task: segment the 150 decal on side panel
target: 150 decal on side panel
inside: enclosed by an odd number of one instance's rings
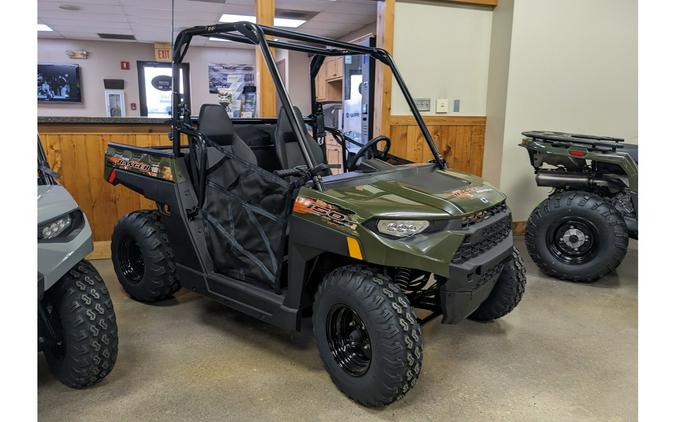
[[[350,211],[333,204],[328,203],[322,200],[300,196],[294,201],[293,212],[300,214],[308,214],[315,215],[320,217],[329,224],[346,228],[352,231],[356,231],[356,223],[353,218],[354,213]]]

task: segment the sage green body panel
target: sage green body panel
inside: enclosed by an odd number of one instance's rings
[[[463,241],[465,234],[461,229],[418,234],[411,237],[394,239],[377,233],[362,224],[368,220],[381,218],[392,219],[455,220],[459,223],[463,217],[487,209],[504,201],[506,196],[477,177],[451,171],[432,169],[436,176],[447,177],[449,182],[462,182],[460,188],[437,192],[414,186],[415,178],[392,181],[380,181],[373,183],[342,188],[329,189],[323,192],[304,187],[299,190],[298,198],[310,198],[330,204],[349,216],[350,224],[332,226],[345,234],[345,241],[348,236],[356,238],[360,245],[364,261],[384,266],[413,268],[448,277],[452,257]],[[327,225],[326,216],[297,211],[294,206],[295,215],[320,225]]]
[[[519,145],[536,153],[540,153],[546,155],[570,157],[570,151],[581,151],[586,154],[582,157],[578,157],[587,160],[614,164],[622,168],[628,177],[629,190],[634,193],[638,193],[638,166],[629,154],[620,150],[620,148],[615,152],[603,152],[585,148],[581,145],[574,145],[568,148],[565,147],[552,145],[552,143],[539,141],[531,138],[524,138]]]

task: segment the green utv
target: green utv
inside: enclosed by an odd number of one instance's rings
[[[282,106],[278,119],[231,119],[222,105],[202,105],[198,118],[193,119],[182,95],[173,88],[171,147],[153,149],[110,143],[105,156],[105,177],[111,184],[121,184],[157,202],[157,209],[129,213],[116,224],[112,240],[112,259],[119,281],[130,296],[145,303],[165,299],[182,287],[203,294],[251,316],[288,330],[300,330],[303,317],[311,317],[320,355],[334,383],[348,396],[366,406],[384,406],[402,397],[417,383],[422,363],[421,324],[441,315],[443,323],[456,323],[468,317],[482,322],[507,315],[520,302],[525,286],[524,267],[512,241],[510,212],[505,203],[505,196],[475,177],[448,170],[389,54],[383,50],[245,22],[187,28],[180,33],[174,43],[173,87],[179,87],[179,70],[191,39],[198,35],[257,45],[269,70]],[[313,55],[309,73],[313,82],[326,56],[354,56],[389,65],[432,152],[434,161],[416,164],[388,155],[391,139],[380,135],[360,146],[358,153],[346,157],[343,173],[333,175],[325,157],[322,137],[329,131],[343,144],[358,142],[333,128],[324,127],[323,113],[311,83],[313,113],[306,120],[291,103],[269,47],[299,51]],[[424,319],[418,318],[415,308],[424,311]]]
[[[553,188],[550,195],[531,214],[527,223],[525,240],[528,251],[534,262],[547,274],[560,279],[578,282],[590,282],[595,281],[612,271],[622,262],[627,250],[629,238],[638,239],[638,146],[623,143],[623,139],[557,132],[531,131],[522,133],[525,137],[520,145],[527,149],[531,163],[534,168],[537,186]]]

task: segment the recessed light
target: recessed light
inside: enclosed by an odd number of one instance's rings
[[[219,20],[219,22],[224,23],[228,23],[244,21],[247,22],[256,23],[256,17],[248,15],[223,14]],[[274,17],[274,26],[283,27],[287,27],[296,28],[305,23],[307,21],[301,19],[279,18]]]
[[[63,10],[70,11],[76,11],[81,10],[81,7],[77,5],[69,4],[61,4],[63,5],[59,5],[58,8]]]
[[[53,31],[53,29],[48,26],[49,25],[43,24],[38,23],[38,27],[37,30],[40,31],[47,31],[45,32]]]

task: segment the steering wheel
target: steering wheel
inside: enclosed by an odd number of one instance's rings
[[[364,156],[368,159],[373,158],[378,158],[383,160],[387,159],[389,151],[391,147],[391,139],[384,135],[380,135],[370,140],[364,145],[360,149],[349,161],[346,166],[348,171],[353,171],[355,168],[358,160]],[[377,149],[377,145],[381,142],[385,142],[384,149],[381,151]]]

